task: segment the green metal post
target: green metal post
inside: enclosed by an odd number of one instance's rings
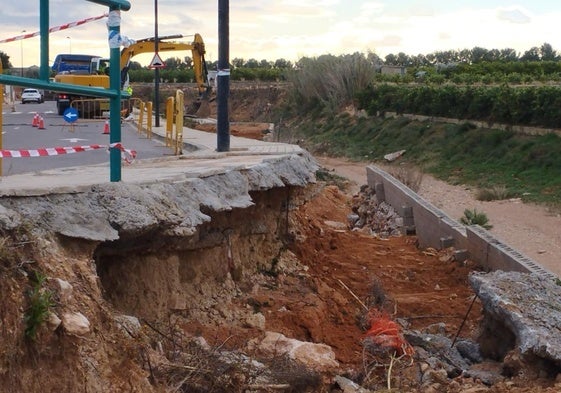
[[[120,30],[120,10],[112,5],[108,19],[108,28],[110,52],[110,89],[118,92],[115,97],[110,98],[110,143],[121,143],[121,120],[120,113],[121,107],[120,72],[120,44],[119,40]],[[118,148],[110,148],[110,182],[121,182],[121,150]]]
[[[49,80],[49,16],[49,0],[41,0],[40,5],[40,65],[39,76],[41,80],[45,81]]]

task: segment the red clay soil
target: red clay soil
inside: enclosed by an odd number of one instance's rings
[[[254,288],[236,301],[238,307],[252,307],[266,316],[265,330],[279,332],[288,337],[332,346],[341,367],[349,376],[359,378],[364,372],[365,355],[363,342],[368,325],[366,321],[367,309],[379,308],[387,311],[392,319],[409,324],[408,328],[433,333],[441,333],[436,324],[444,325],[445,335],[451,339],[457,336],[475,339],[479,330],[482,308],[478,299],[468,313],[474,294],[468,283],[468,274],[477,268],[472,262],[460,263],[451,258],[452,250],[422,250],[417,247],[415,236],[405,236],[382,239],[372,235],[347,229],[345,224],[352,205],[352,198],[331,185],[294,213],[290,225],[294,237],[290,249],[305,268],[296,273],[282,273],[266,278],[264,282],[256,278]],[[556,392],[551,381],[526,380],[524,376],[489,387],[476,380],[460,377],[440,386],[440,392],[486,391],[495,393],[514,392]],[[236,350],[245,347],[250,340],[263,335],[262,331],[250,328],[233,328],[219,329],[195,324],[184,328],[208,339],[209,343]],[[418,377],[419,363],[402,361],[393,367],[394,387],[403,392],[420,392]],[[385,376],[385,369],[381,367],[376,378],[378,386]]]
[[[356,231],[351,231],[344,228],[351,206],[351,201],[335,187],[328,187],[324,192],[297,212],[295,221],[299,223],[299,233],[292,247],[299,260],[309,267],[306,278],[291,278],[291,291],[275,298],[275,309],[284,305],[291,313],[272,313],[267,319],[267,329],[280,331],[291,337],[326,343],[334,348],[338,360],[344,365],[356,365],[362,362],[362,344],[365,325],[362,321],[366,313],[364,305],[369,308],[378,303],[395,318],[402,318],[408,321],[412,329],[420,329],[435,323],[445,322],[447,335],[454,336],[462,323],[474,295],[467,282],[467,275],[473,268],[472,264],[465,265],[454,262],[446,251],[438,253],[434,250],[419,250],[416,245],[416,238],[411,236],[382,239]],[[477,326],[481,310],[478,302],[471,312],[462,334],[469,337]]]

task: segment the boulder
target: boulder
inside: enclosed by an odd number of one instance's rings
[[[266,332],[265,337],[257,348],[264,353],[277,356],[280,355],[286,355],[291,359],[296,361],[311,369],[321,371],[329,370],[340,366],[335,359],[335,355],[331,347],[327,345],[300,341],[292,338],[288,338],[280,333],[272,332]]]
[[[62,319],[62,324],[67,333],[79,336],[83,336],[90,332],[90,322],[82,313],[77,312],[75,313],[67,313],[63,314]]]

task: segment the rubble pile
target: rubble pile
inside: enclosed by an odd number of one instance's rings
[[[352,203],[352,212],[348,217],[349,226],[353,230],[365,230],[374,235],[384,238],[392,236],[400,236],[402,233],[403,220],[393,207],[385,202],[379,202],[376,197],[375,190],[367,185],[363,185],[360,189],[359,193],[354,196]]]

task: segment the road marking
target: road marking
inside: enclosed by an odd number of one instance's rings
[[[65,141],[69,141],[71,143],[76,143],[80,141],[86,141],[89,139],[72,138],[68,138],[64,139],[59,139]]]

